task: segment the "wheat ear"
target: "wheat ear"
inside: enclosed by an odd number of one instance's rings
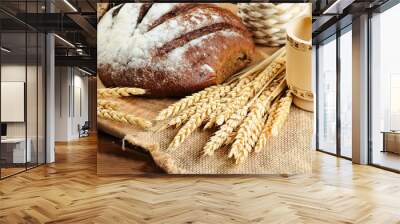
[[[274,98],[278,96],[284,89],[287,83],[279,77],[273,81],[269,87],[265,90],[255,102],[251,109],[248,115],[245,119],[243,123],[239,128],[238,132],[232,145],[230,154],[234,157],[237,163],[243,162],[244,160],[252,150],[257,142],[263,127],[264,121],[264,117],[270,105]]]
[[[219,88],[207,97],[194,104],[194,105],[186,109],[181,112],[175,117],[171,119],[168,123],[168,126],[173,126],[180,127],[184,122],[188,121],[190,117],[201,111],[206,107],[208,107],[212,102],[213,107],[217,107],[215,106],[219,104],[221,98],[225,96],[231,91],[232,87],[236,85],[236,83],[233,83],[229,85],[222,85],[218,87]],[[208,118],[209,114],[206,118],[207,120]]]
[[[268,133],[272,125],[273,118],[272,120],[271,118],[273,117],[276,110],[279,105],[279,99],[276,99],[274,103],[273,103],[271,107],[268,111],[268,116],[266,119],[263,129],[261,133],[254,149],[254,150],[257,154],[259,152],[265,147],[268,137],[267,133]]]
[[[109,109],[98,109],[97,112],[98,117],[111,120],[120,122],[122,123],[135,125],[139,126],[143,128],[149,128],[153,125],[152,124],[151,122],[143,118],[142,118],[132,115],[122,112]]]
[[[203,149],[204,155],[213,155],[214,151],[215,151],[225,144],[230,144],[226,142],[229,141],[233,131],[242,123],[247,114],[249,109],[255,101],[259,95],[263,92],[267,85],[265,85],[255,97],[251,100],[243,107],[233,114],[224,125],[222,125],[220,129],[216,132],[214,136],[212,136]]]
[[[287,119],[290,112],[291,105],[293,97],[291,92],[289,89],[286,94],[283,98],[280,99],[280,102],[275,114],[271,129],[271,136],[277,136],[280,130]]]
[[[282,58],[278,58],[272,63],[241,91],[241,96],[237,97],[231,102],[227,106],[224,112],[217,116],[216,121],[216,125],[222,125],[233,113],[246,104],[248,100],[252,98],[264,86],[269,85],[285,68],[285,62]]]
[[[227,122],[221,126],[209,140],[203,149],[204,155],[207,155],[212,156],[216,150],[217,150],[229,140],[229,138],[234,131],[240,124],[243,120],[246,115],[247,115],[248,107],[244,107],[233,114]]]
[[[118,104],[114,102],[111,101],[98,99],[97,102],[97,109],[110,109],[114,110],[118,108]]]
[[[206,98],[216,91],[217,91],[220,86],[211,86],[199,92],[195,93],[192,95],[186,97],[171,105],[165,109],[159,112],[159,113],[156,118],[156,120],[164,120],[171,117],[176,115],[180,112],[187,108],[188,108],[201,100]]]
[[[243,90],[243,88],[250,83],[251,83],[255,76],[256,76],[260,73],[253,73],[249,74],[245,73],[245,76],[240,76],[238,81],[237,83],[228,94],[225,95],[227,96],[217,101],[215,102],[217,102],[215,110],[211,113],[207,119],[208,122],[205,124],[204,129],[208,129],[212,127],[216,124],[217,118],[231,102],[235,100],[235,98],[239,96]]]
[[[147,92],[144,89],[131,87],[123,87],[119,88],[102,88],[97,90],[97,95],[99,98],[104,97],[114,96],[115,97],[124,97],[138,95],[143,95]]]
[[[237,131],[234,130],[233,132],[229,134],[228,138],[226,140],[223,144],[224,145],[229,145],[233,143],[237,134]]]
[[[186,138],[195,130],[199,127],[214,108],[216,104],[212,103],[210,105],[205,107],[200,111],[195,114],[180,128],[178,132],[170,144],[168,148],[169,149],[176,149],[179,145],[183,143]]]
[[[174,126],[179,127],[185,122],[192,116],[207,106],[212,102],[215,109],[205,118],[210,122],[206,124],[205,128],[207,128],[210,123],[215,123],[216,117],[219,112],[224,108],[224,104],[228,103],[228,100],[237,96],[243,88],[245,86],[251,82],[254,74],[242,78],[240,77],[234,81],[233,81],[228,84],[218,86],[216,90],[209,94],[203,99],[198,102],[192,106],[180,112],[177,116],[173,118],[168,122],[168,126]]]
[[[292,101],[292,96],[290,91],[287,91],[286,95],[275,102],[274,103],[268,113],[268,118],[265,123],[263,130],[255,147],[255,152],[259,152],[265,147],[268,137],[272,136],[276,136],[286,120],[290,112],[290,109]]]
[[[213,155],[216,150],[218,149],[228,141],[231,134],[243,121],[245,118],[249,109],[256,100],[261,93],[268,87],[269,83],[268,83],[261,87],[261,88],[258,93],[256,93],[254,98],[247,102],[246,100],[245,106],[241,108],[238,109],[236,113],[233,113],[226,122],[226,123],[222,125],[220,129],[214,134],[206,144],[206,145],[203,149],[205,155]],[[280,80],[284,77],[277,77],[278,80]],[[229,157],[230,157],[234,154],[230,154]],[[272,79],[271,82],[273,81]]]

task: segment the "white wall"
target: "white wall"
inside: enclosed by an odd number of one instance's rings
[[[30,65],[20,64],[15,63],[13,64],[3,64],[1,67],[1,81],[13,81],[24,82],[26,85],[26,107],[22,110],[26,110],[27,120],[24,122],[7,122],[7,137],[12,138],[25,138],[25,134],[30,139],[32,154],[33,161],[36,162],[36,158],[38,158],[40,163],[44,163],[44,152],[45,142],[44,138],[45,132],[44,127],[45,123],[44,116],[44,79],[43,81],[44,75],[40,66],[38,67]],[[36,157],[36,152],[40,153],[38,157]],[[1,108],[1,110],[6,110],[9,108]]]
[[[37,103],[37,93],[36,87],[37,83],[36,76],[36,66],[29,66],[25,67],[25,65],[11,64],[6,64],[1,66],[1,81],[14,81],[23,82],[27,83],[27,115],[27,121],[28,129],[32,126],[32,130],[35,130],[35,136],[36,134],[36,127],[37,115],[36,111]],[[7,135],[10,137],[25,137],[25,122],[14,122],[10,123],[7,123]],[[25,81],[26,72],[27,68],[28,77],[28,82]],[[2,110],[6,110],[8,108],[1,108]],[[28,131],[28,138],[30,133],[29,129]]]
[[[69,99],[68,92],[69,94],[69,89],[70,78],[68,74],[70,70],[66,67],[56,67],[55,70],[55,114],[54,112],[55,118],[55,141],[67,141],[69,138],[69,125],[68,121],[69,113],[69,102],[68,104]]]
[[[88,119],[88,78],[81,72],[78,69],[70,67],[56,67],[56,75],[55,108],[55,141],[68,141],[79,138],[78,125],[83,125]]]

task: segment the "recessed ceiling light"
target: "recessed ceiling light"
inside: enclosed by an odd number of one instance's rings
[[[84,73],[90,76],[93,75],[91,73],[78,67],[78,71],[79,70]]]
[[[74,11],[77,12],[79,11],[67,0],[63,0],[65,3],[66,4]]]
[[[65,39],[60,36],[56,34],[53,35],[63,42],[73,48],[75,48],[75,45]]]
[[[1,49],[0,47],[1,51],[3,51],[7,53],[10,53],[12,51],[4,47],[1,47]]]
[[[356,0],[337,0],[326,9],[324,11],[322,14],[326,15],[329,14],[342,14],[344,9],[346,8]]]

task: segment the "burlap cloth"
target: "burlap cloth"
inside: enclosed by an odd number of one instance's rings
[[[182,145],[173,151],[166,150],[169,144],[177,132],[177,129],[169,128],[162,131],[154,131],[162,124],[156,124],[154,129],[145,131],[139,128],[99,118],[98,123],[100,129],[114,136],[123,139],[127,134],[130,141],[148,151],[151,155],[157,165],[170,174],[286,174],[311,173],[312,162],[311,145],[313,130],[313,114],[302,110],[293,105],[288,119],[278,136],[270,138],[268,143],[264,150],[259,153],[250,153],[249,157],[244,163],[236,165],[233,159],[227,157],[229,149],[227,147],[219,149],[212,157],[206,156],[202,156],[202,149],[209,138],[215,130],[207,131],[199,129],[189,136]],[[160,110],[166,107],[175,101],[170,99],[123,98],[123,99],[110,98],[108,99],[117,102],[120,106],[119,110],[149,119],[154,118]]]

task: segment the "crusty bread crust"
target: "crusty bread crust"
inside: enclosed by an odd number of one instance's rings
[[[250,34],[237,16],[225,9],[209,4],[180,3],[176,4],[158,3],[150,4],[128,3],[114,8],[105,14],[98,24],[99,29],[98,38],[98,74],[103,83],[107,87],[123,86],[140,87],[148,90],[149,95],[158,97],[186,95],[211,85],[223,82],[227,77],[245,67],[249,62],[254,50],[254,46]],[[112,35],[120,35],[114,39]],[[124,21],[130,21],[127,25]],[[116,43],[111,41],[120,41]]]

